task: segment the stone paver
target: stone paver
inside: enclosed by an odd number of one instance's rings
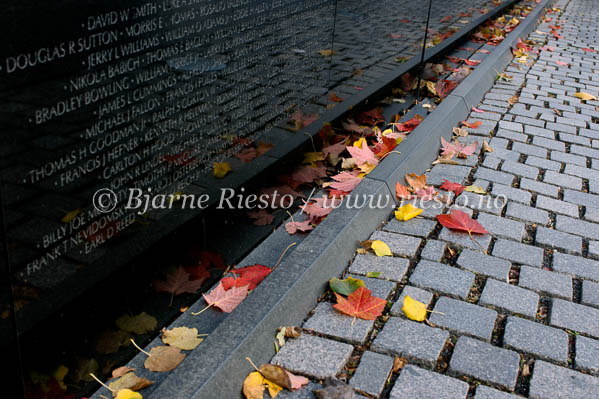
[[[529,397],[535,399],[593,399],[599,397],[599,379],[567,368],[558,366],[540,360],[535,362],[534,369],[530,385],[530,390]]]
[[[457,260],[457,265],[463,268],[476,273],[496,278],[503,281],[507,279],[512,264],[507,260],[487,255],[480,252],[464,249],[460,254]]]
[[[315,313],[307,321],[303,326],[305,329],[312,330],[318,333],[328,335],[346,340],[353,343],[360,344],[365,342],[374,323],[374,320],[366,320],[350,317],[339,312],[333,308],[333,304],[326,302],[321,302],[316,308]]]
[[[481,212],[477,219],[491,234],[497,237],[509,238],[520,242],[525,235],[524,223],[493,215]]]
[[[599,307],[599,283],[591,282],[593,281],[584,280],[582,284],[582,294],[581,303],[587,305]]]
[[[437,262],[440,262],[444,254],[444,252],[447,246],[446,242],[435,240],[428,240],[426,244],[421,253],[421,258]]]
[[[491,305],[508,311],[512,313],[518,314],[534,318],[536,314],[540,297],[537,293],[509,284],[491,279],[489,279],[486,284],[480,299],[479,303],[485,305]]]
[[[521,397],[491,388],[483,385],[479,385],[476,389],[476,393],[475,394],[474,399],[517,399]]]
[[[371,235],[370,240],[383,240],[389,247],[394,255],[407,256],[409,257],[414,256],[422,240],[418,238],[401,234],[392,233],[380,231],[376,231]]]
[[[546,326],[542,324],[516,317],[508,317],[504,337],[504,345],[520,351],[532,354],[539,357],[549,359],[566,364],[568,356],[568,334],[562,330]]]
[[[442,293],[451,294],[465,299],[474,281],[474,274],[460,269],[439,263],[423,260],[418,263],[410,278],[410,283],[416,286],[431,289]]]
[[[457,379],[433,372],[411,365],[407,365],[402,370],[400,375],[391,391],[390,399],[465,399],[468,391],[468,384]]]
[[[393,280],[394,281],[401,281],[407,271],[409,264],[409,260],[404,258],[390,257],[381,257],[370,255],[357,255],[349,269],[350,273],[362,275],[366,275],[370,272],[380,272],[380,278]]]
[[[497,315],[496,311],[476,305],[446,297],[440,297],[434,308],[435,313],[433,313],[429,316],[429,320],[434,324],[464,334],[475,336],[488,341],[492,338],[491,337]]]
[[[587,278],[592,280],[599,281],[599,261],[588,259],[578,256],[560,253],[554,253],[553,258],[553,269],[562,273],[566,273],[583,278]]]
[[[358,368],[350,381],[350,384],[361,391],[374,396],[378,396],[382,391],[393,366],[393,358],[391,357],[368,351],[366,351],[362,356]]]
[[[575,363],[577,367],[590,371],[594,373],[599,373],[599,340],[593,339],[579,335],[577,335],[575,339],[576,344],[576,356]]]
[[[541,269],[534,268],[527,266],[521,266],[519,278],[519,286],[552,296],[556,296],[564,298],[571,299],[573,295],[572,280],[570,276],[563,274]]]
[[[599,337],[599,309],[594,308],[582,305],[559,299],[555,299],[552,304],[550,320],[550,324],[555,326],[569,329],[573,331],[587,334],[594,337]]]
[[[398,355],[414,361],[418,363],[423,363],[433,368],[449,336],[449,332],[436,328],[429,327],[425,324],[399,318],[393,317],[388,320],[383,329],[376,337],[371,346],[371,350],[392,355]]]
[[[543,262],[543,250],[540,248],[524,244],[518,243],[508,240],[498,239],[494,246],[492,254],[499,257],[510,260],[516,263],[526,264],[528,265],[540,267]]]
[[[288,341],[272,359],[272,363],[279,365],[292,372],[308,375],[318,379],[323,379],[329,376],[334,376],[343,369],[353,350],[353,346],[348,344],[335,341],[314,336],[302,335],[300,338]]]
[[[450,372],[455,373],[464,374],[475,378],[513,390],[515,387],[518,374],[520,357],[517,352],[496,347],[484,342],[468,337],[460,337],[456,343],[450,363]]]
[[[383,230],[391,232],[398,233],[413,235],[422,237],[426,237],[434,228],[437,223],[431,220],[415,218],[407,221],[398,221],[397,219],[393,219],[386,224],[383,228]]]

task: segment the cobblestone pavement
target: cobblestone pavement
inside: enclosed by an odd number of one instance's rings
[[[368,397],[400,399],[447,398],[505,399],[523,397],[546,399],[599,397],[599,110],[597,101],[580,102],[573,94],[582,91],[599,96],[599,54],[581,50],[598,46],[599,3],[588,0],[557,1],[562,13],[550,14],[554,21],[541,23],[529,38],[554,47],[554,51],[542,50],[527,65],[513,62],[505,71],[514,78],[508,82],[498,80],[479,106],[486,113],[472,113],[469,121],[482,120],[482,126],[472,130],[464,142],[488,140],[494,151],[470,158],[457,165],[435,165],[428,174],[429,182],[438,185],[445,179],[480,185],[495,199],[505,195],[506,201],[491,201],[489,208],[478,194],[464,192],[452,206],[462,205],[492,233],[476,238],[487,254],[465,235],[452,232],[436,223],[435,214],[446,210],[426,209],[421,218],[403,222],[391,220],[371,237],[387,242],[395,256],[391,259],[357,254],[346,274],[363,276],[368,272],[381,272],[378,279],[362,277],[373,294],[393,302],[389,312],[375,321],[357,320],[352,327],[350,318],[332,310],[332,297],[327,294],[303,324],[305,335],[286,344],[272,361],[317,382],[327,376],[339,376]],[[431,311],[426,324],[407,320],[401,309],[405,294],[426,303]],[[405,357],[409,363],[398,372],[392,372],[393,356]],[[280,395],[284,398],[312,398],[310,391],[305,389]],[[549,32],[552,25],[560,24],[562,40],[541,32]],[[511,107],[507,101],[515,96],[519,98]],[[556,61],[567,62],[570,66],[559,66]]]

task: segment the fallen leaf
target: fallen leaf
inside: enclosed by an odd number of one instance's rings
[[[162,340],[164,344],[173,346],[178,348],[182,350],[192,350],[196,348],[203,340],[203,338],[198,338],[198,332],[197,328],[177,327],[170,330],[163,329],[162,334]]]
[[[425,320],[427,312],[426,307],[427,305],[412,298],[408,295],[405,296],[402,308],[403,311],[409,319],[420,322]]]
[[[239,278],[226,277],[221,280],[224,289],[227,290],[233,287],[239,287],[248,286],[248,290],[252,290],[256,288],[259,283],[272,271],[270,267],[258,264],[237,269],[232,269],[231,273],[239,275]]]
[[[264,364],[259,367],[258,371],[262,374],[265,379],[285,389],[292,390],[292,383],[290,378],[290,374],[283,368],[277,365],[268,364]]]
[[[437,220],[445,227],[454,230],[463,231],[468,232],[469,236],[471,233],[484,234],[488,234],[488,232],[480,223],[473,219],[466,213],[462,211],[453,209],[450,214],[442,214],[436,216]]]
[[[401,200],[403,199],[410,200],[412,197],[409,191],[408,192],[408,187],[403,185],[398,182],[396,182],[396,197]]]
[[[343,102],[344,100],[344,99],[338,96],[333,92],[331,92],[329,97],[330,101],[335,102]]]
[[[454,192],[456,196],[458,196],[464,191],[465,187],[461,184],[454,182],[449,181],[445,179],[444,179],[442,184],[439,189],[443,189],[445,190]]]
[[[408,362],[404,357],[395,356],[394,359],[393,364],[392,371],[396,373],[400,371]]]
[[[386,243],[380,240],[376,240],[372,242],[371,247],[377,256],[392,256],[392,253],[390,249]]]
[[[116,392],[120,392],[121,390],[128,389],[133,391],[137,391],[146,388],[154,383],[146,378],[142,378],[138,377],[135,373],[131,372],[127,372],[116,380],[109,383],[107,386]]]
[[[493,148],[490,146],[486,140],[483,141],[482,150],[484,152],[493,152]]]
[[[463,128],[458,127],[454,127],[453,126],[452,131],[456,136],[462,137],[466,137],[469,134],[467,130]]]
[[[213,165],[213,173],[216,178],[224,178],[228,173],[232,171],[232,170],[231,166],[229,162],[214,162]]]
[[[412,131],[421,123],[424,118],[421,115],[417,114],[414,117],[404,122],[398,122],[391,124],[400,132],[406,132],[408,133]]]
[[[99,365],[97,360],[92,358],[78,358],[77,361],[76,366],[70,373],[70,378],[76,383],[83,381],[87,382],[94,381],[90,374],[97,373],[99,369]]]
[[[294,234],[298,231],[305,232],[312,230],[314,228],[310,223],[312,222],[309,220],[305,220],[307,221],[299,222],[292,221],[286,223],[285,226],[286,231],[290,234]]]
[[[142,395],[140,393],[133,391],[129,389],[123,389],[119,391],[118,391],[116,397],[115,395],[115,399],[143,399]]]
[[[480,109],[473,106],[472,108],[472,112],[473,111],[477,113],[485,113],[485,111]]]
[[[350,276],[345,279],[331,278],[329,281],[329,285],[332,291],[341,295],[348,296],[355,291],[360,287],[365,287],[363,280],[357,279]]]
[[[557,115],[561,117],[562,116],[562,112],[561,111],[557,109],[553,109],[553,112]]]
[[[301,387],[306,384],[310,382],[309,381],[306,377],[300,376],[295,375],[290,372],[286,370],[285,371],[288,376],[291,383],[291,389],[294,390],[301,388]]]
[[[135,369],[130,367],[124,366],[116,368],[112,371],[112,373],[110,379],[111,377],[111,379],[120,377],[131,371],[134,371]]]
[[[174,369],[185,359],[186,355],[182,353],[178,348],[171,346],[155,346],[150,350],[149,355],[145,360],[144,365],[148,370],[158,372],[166,372]]]
[[[373,278],[377,278],[381,276],[381,272],[367,272],[366,277]]]
[[[64,223],[69,223],[74,219],[80,214],[82,210],[79,208],[76,209],[65,214],[61,220]]]
[[[157,328],[157,319],[150,315],[145,312],[141,312],[140,314],[133,316],[127,315],[123,315],[117,319],[115,323],[121,330],[132,333],[137,334],[144,334],[152,331]]]
[[[411,219],[419,215],[423,212],[423,209],[418,208],[414,206],[410,203],[407,204],[402,206],[395,211],[395,218],[400,221],[406,221]]]
[[[126,346],[130,344],[130,339],[134,337],[131,333],[118,329],[120,330],[114,331],[106,331],[101,334],[98,338],[95,348],[98,353],[103,354],[109,354],[117,352],[121,346]]]
[[[355,399],[356,396],[352,387],[347,384],[332,377],[327,377],[324,384],[324,388],[313,390],[313,392],[317,399]]]
[[[596,51],[590,48],[583,48],[580,50],[587,52],[594,52],[592,53],[596,52]]]
[[[578,92],[574,94],[576,95],[574,96],[584,101],[593,100],[597,100],[597,97],[585,92]]]
[[[340,173],[330,177],[336,181],[332,182],[323,183],[323,187],[331,187],[337,190],[348,192],[352,191],[362,180],[364,178],[358,176],[359,171],[350,172],[344,171]]]
[[[246,398],[247,399],[263,399],[263,394],[266,386],[265,385],[264,377],[259,372],[255,371],[249,374],[244,381],[243,384],[242,390]]]
[[[465,59],[464,62],[465,63],[470,66],[475,66],[480,64],[481,62],[481,60],[477,60]]]
[[[383,299],[371,296],[371,291],[364,287],[360,287],[350,295],[347,299],[336,293],[335,294],[338,303],[333,306],[336,310],[353,317],[356,317],[367,320],[373,320],[382,314],[387,302]]]
[[[265,209],[260,209],[262,210],[248,212],[247,215],[254,220],[253,224],[259,226],[267,225],[271,224],[274,220],[274,216]]]
[[[335,53],[334,50],[330,49],[326,49],[324,50],[319,50],[319,54],[325,57],[329,57],[333,55]]]
[[[363,165],[361,164],[367,163],[374,166],[378,165],[379,160],[369,147],[367,145],[363,145],[363,148],[360,148],[352,146],[347,146],[346,148],[347,150],[358,165]]]
[[[414,192],[418,190],[418,189],[422,189],[426,187],[426,176],[425,174],[419,175],[414,174],[416,173],[410,173],[412,174],[407,174],[405,175],[405,179],[408,184]]]
[[[179,295],[183,293],[196,293],[202,286],[204,282],[204,279],[190,280],[190,275],[183,267],[179,266],[176,271],[167,275],[166,281],[154,281],[153,285],[156,291],[169,293],[172,295]]]
[[[450,21],[452,18],[452,16],[448,15],[440,19],[441,24],[442,23]]]
[[[560,61],[558,60],[556,60],[555,63],[560,66],[566,66],[570,65],[569,63]]]
[[[508,103],[511,105],[513,105],[519,101],[519,96],[516,95],[512,96],[509,100],[508,98]]]
[[[477,185],[470,185],[464,187],[464,191],[466,191],[481,194],[486,194],[486,191],[481,187]]]
[[[245,163],[249,163],[250,162],[258,156],[258,154],[255,148],[251,147],[250,148],[246,148],[242,149],[233,155],[236,157],[241,160]]]
[[[482,122],[480,121],[476,121],[471,123],[467,121],[461,121],[461,124],[469,128],[475,129],[481,126],[482,124]]]
[[[326,167],[322,166],[316,167],[308,165],[306,166],[302,166],[294,171],[291,176],[291,179],[297,182],[302,183],[311,183],[315,180],[327,176]]]
[[[221,281],[209,294],[202,294],[209,306],[216,307],[226,313],[230,313],[244,300],[248,293],[248,286],[240,287],[232,287],[228,290],[226,292]]]

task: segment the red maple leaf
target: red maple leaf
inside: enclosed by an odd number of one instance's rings
[[[314,167],[307,165],[308,166],[303,166],[295,170],[291,176],[291,180],[301,183],[311,183],[315,180],[319,178],[326,177],[327,175],[325,166]]]
[[[450,21],[453,18],[449,15],[447,16],[446,16],[440,19],[441,24],[442,23]]]
[[[593,52],[591,53],[597,52],[593,49],[589,48],[583,48],[580,50],[587,52]]]
[[[364,143],[361,148],[352,146],[345,147],[355,161],[358,166],[362,165],[366,163],[374,166],[378,165],[379,160],[369,147]]]
[[[452,80],[447,80],[445,79],[440,81],[435,84],[435,89],[440,98],[444,98],[448,96],[451,91],[457,87],[458,83],[458,81]]]
[[[224,289],[222,282],[220,282],[209,294],[202,294],[209,306],[216,307],[227,313],[231,312],[244,300],[248,293],[248,287],[232,287],[228,290]]]
[[[459,64],[462,60],[463,62],[463,58],[459,58],[454,56],[447,56],[446,58],[451,62],[457,64]]]
[[[471,66],[475,66],[480,64],[481,62],[481,60],[476,60],[464,59],[464,61],[467,65]]]
[[[377,297],[371,296],[371,291],[362,285],[346,299],[342,296],[336,293],[335,294],[338,303],[333,306],[336,310],[353,317],[356,317],[367,320],[373,320],[382,314],[387,302],[383,299]]]
[[[357,122],[361,124],[374,125],[384,121],[383,112],[383,107],[378,107],[371,110],[360,113],[357,118]]]
[[[178,295],[184,293],[195,293],[200,289],[204,282],[204,279],[190,280],[190,274],[186,272],[183,267],[179,266],[176,271],[167,275],[166,281],[155,281],[153,284],[157,292],[166,292],[174,295]]]
[[[469,236],[472,233],[483,234],[487,234],[489,233],[480,223],[473,219],[466,213],[462,211],[456,210],[452,210],[450,215],[446,214],[437,215],[437,219],[443,226],[452,230],[455,230],[468,232]]]
[[[463,192],[465,187],[464,186],[460,184],[455,182],[451,182],[445,179],[444,179],[442,184],[439,189],[443,189],[445,190],[454,192],[456,196],[458,196]]]
[[[230,270],[232,273],[240,276],[238,278],[226,277],[221,280],[224,289],[227,290],[233,287],[241,287],[248,286],[249,291],[255,289],[257,286],[271,271],[269,267],[257,264],[256,265],[248,266],[243,268]]]
[[[393,137],[383,136],[379,136],[377,143],[373,146],[373,151],[377,157],[381,158],[385,155],[393,150],[397,145],[397,139]]]
[[[355,171],[351,172],[344,171],[336,175],[330,177],[336,181],[323,184],[323,187],[331,187],[335,189],[347,192],[351,191],[362,181],[362,177],[358,177],[359,171]]]
[[[392,124],[397,128],[398,132],[410,132],[414,130],[422,121],[423,117],[418,114],[417,113],[414,117],[402,123],[403,122],[397,122]]]

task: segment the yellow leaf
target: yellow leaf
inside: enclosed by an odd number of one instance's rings
[[[326,57],[330,57],[331,56],[335,53],[334,50],[328,49],[324,49],[326,50],[319,50],[319,52],[322,56]]]
[[[372,171],[375,167],[375,166],[366,162],[361,165],[357,167],[363,172],[361,173],[360,173],[359,177],[363,177]]]
[[[380,240],[376,240],[372,242],[371,247],[377,256],[392,256],[392,253],[390,249],[387,244]]]
[[[231,166],[229,162],[214,162],[213,165],[214,170],[213,173],[216,178],[224,178],[228,173],[232,171],[232,170]]]
[[[306,164],[310,164],[316,167],[315,162],[320,161],[324,161],[325,157],[323,152],[307,152],[305,153],[304,154],[304,158],[303,163]]]
[[[65,216],[60,220],[64,223],[68,223],[74,219],[80,212],[81,214],[81,210],[82,209],[78,208],[65,214]]]
[[[249,374],[244,381],[242,390],[244,394],[247,399],[262,399],[265,387],[263,382],[265,378],[258,372],[256,371]]]
[[[281,392],[283,388],[280,386],[269,380],[265,378],[264,377],[264,381],[267,385],[269,393],[272,399],[273,399]]]
[[[62,365],[61,365],[55,370],[53,375],[56,380],[61,388],[64,390],[68,389],[63,381],[67,374],[69,370],[66,366]]]
[[[114,399],[143,399],[142,395],[140,393],[133,391],[129,389],[123,389],[119,391],[118,391],[117,395]]]
[[[402,221],[406,221],[411,219],[419,215],[423,212],[423,210],[414,206],[410,203],[406,204],[396,210],[395,212],[395,216],[397,220]]]
[[[368,146],[367,145],[365,138],[363,138],[363,137],[358,140],[356,140],[353,144],[353,146],[359,148],[363,148],[363,144],[364,145]]]
[[[182,350],[192,350],[196,348],[203,340],[202,338],[198,338],[198,330],[195,328],[181,327],[177,327],[170,330],[163,330],[162,340],[165,344],[169,345],[174,346]]]
[[[424,321],[426,317],[426,304],[413,299],[408,294],[404,300],[402,309],[408,318],[415,321]]]
[[[486,194],[486,192],[482,187],[475,185],[465,186],[464,190],[469,192],[481,194]]]
[[[436,91],[435,84],[431,81],[427,81],[426,84],[426,86],[428,90],[433,96],[437,96],[438,95]]]
[[[483,152],[493,152],[493,148],[489,145],[487,141],[485,141],[487,140],[483,141],[483,146],[482,148]]]
[[[597,97],[585,92],[578,92],[574,94],[576,95],[575,96],[580,99],[585,101],[592,100],[597,100]]]

